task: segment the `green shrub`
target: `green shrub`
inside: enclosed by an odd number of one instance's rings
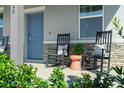
[[[54,88],[67,88],[68,87],[66,82],[65,79],[64,73],[61,71],[61,68],[57,68],[53,70],[53,72],[49,78],[50,84],[51,87]]]
[[[81,88],[82,86],[81,81],[82,80],[78,79],[74,81],[73,81],[72,85],[69,87],[76,88]]]
[[[17,75],[18,73],[17,78],[16,82],[17,80],[17,86],[20,87],[33,87],[34,79],[36,76],[36,70],[34,69],[33,68],[31,65],[29,66],[25,64],[23,65],[18,66],[18,70],[17,68],[18,72]]]
[[[13,88],[16,87],[17,83],[16,82],[17,73],[17,69],[14,63],[14,61],[8,59],[10,58],[6,57],[8,56],[4,54],[2,55],[1,53],[0,58],[0,87],[3,88],[1,87],[7,88],[11,88],[9,87]]]
[[[93,86],[93,80],[91,78],[90,74],[85,73],[81,75],[83,76],[83,77],[79,79],[79,77],[77,80],[73,81],[73,83],[72,87],[75,88],[92,88]]]
[[[79,43],[75,45],[73,49],[73,54],[78,55],[79,55],[83,54],[84,50],[84,45]]]
[[[50,88],[66,88],[70,86],[70,87],[77,88],[109,88],[113,86],[114,77],[109,76],[109,74],[105,73],[98,72],[97,71],[96,76],[93,80],[90,75],[85,73],[86,74],[82,74],[82,78],[79,78],[74,81],[73,82],[71,87],[65,80],[65,76],[61,69],[62,68],[58,68],[54,69],[50,76],[48,80],[44,80],[39,77],[38,78],[36,74],[37,70],[37,69],[30,65],[25,64],[18,66],[15,65],[14,61],[9,59],[5,54],[1,55],[0,56],[0,87],[7,88]],[[122,67],[115,67],[117,68],[113,68],[116,72],[118,75],[117,74],[116,78],[120,83],[121,85],[118,87],[124,87],[124,72],[122,71]]]
[[[124,88],[124,70],[123,72],[122,67],[121,67],[115,66],[117,67],[113,67],[114,70],[117,74],[116,78],[117,80],[120,84],[118,87],[120,87]]]
[[[47,81],[43,80],[40,78],[36,76],[36,74],[37,70],[30,65],[31,66],[26,65],[26,64],[18,66],[15,65],[14,61],[10,60],[7,56],[8,55],[3,54],[3,56],[1,53],[0,58],[0,87],[7,88],[32,88],[39,87],[44,88],[49,87],[49,85]]]
[[[49,84],[47,80],[43,80],[40,78],[35,78],[34,83],[34,88],[49,88]]]
[[[82,83],[82,87],[85,88],[92,88],[93,86],[93,80],[91,78],[90,74],[84,73],[83,76]]]
[[[48,82],[44,80],[40,79],[42,78],[37,77],[36,73],[37,71],[37,69],[36,68],[32,68],[34,67],[30,65],[30,66],[26,64],[20,66],[18,66],[18,68],[17,81],[16,79],[18,87],[20,87],[24,88],[22,87],[27,88],[39,87],[44,88],[49,87]]]
[[[109,88],[113,86],[114,78],[115,77],[112,77],[105,73],[97,72],[96,74],[96,78],[92,79],[90,75],[90,74],[85,73],[84,75],[83,73],[83,77],[77,80],[73,81],[73,83],[72,87],[75,88]]]
[[[95,88],[109,88],[113,86],[114,84],[113,83],[115,79],[116,78],[111,76],[107,73],[97,72],[96,74],[96,78],[94,80],[94,84],[93,84]]]

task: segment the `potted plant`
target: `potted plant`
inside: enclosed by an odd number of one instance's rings
[[[72,62],[71,63],[71,67],[69,67],[73,70],[81,70],[81,61],[82,55],[84,51],[84,47],[83,44],[78,43],[76,44],[75,44],[72,50],[73,53],[70,57],[70,58]]]

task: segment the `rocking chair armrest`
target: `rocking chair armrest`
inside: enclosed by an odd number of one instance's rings
[[[86,50],[93,51],[95,49],[87,49],[89,48],[85,49]]]
[[[52,47],[48,47],[48,50],[56,50],[57,52],[57,48],[52,48],[54,47],[50,48]]]
[[[57,51],[57,49],[52,47],[53,48],[49,47],[46,49],[46,54],[53,53],[55,54]]]
[[[94,50],[95,49],[90,49],[86,48],[88,49],[84,49],[84,55],[92,55]]]
[[[94,51],[94,49],[84,49],[84,52],[90,51]]]
[[[106,52],[110,52],[110,50],[106,50]]]

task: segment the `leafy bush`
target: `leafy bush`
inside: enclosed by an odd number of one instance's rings
[[[44,80],[41,80],[43,79],[36,77],[38,78],[35,78],[34,84],[34,88],[49,88],[49,84],[48,81]]]
[[[7,88],[11,87],[12,88],[16,87],[17,83],[16,82],[17,73],[17,69],[14,63],[14,61],[8,59],[10,58],[6,57],[8,56],[4,54],[5,55],[0,55],[0,87],[6,87]]]
[[[51,87],[54,88],[67,88],[68,87],[66,82],[64,78],[65,78],[64,74],[61,70],[61,68],[57,68],[53,70],[53,72],[49,78],[50,84]]]
[[[113,83],[115,79],[115,78],[111,76],[107,73],[105,73],[97,72],[96,74],[96,78],[94,80],[94,87],[97,88],[109,88],[113,86],[114,84]]]
[[[17,86],[20,87],[33,87],[34,79],[36,76],[36,70],[34,70],[32,66],[29,66],[25,64],[24,65],[18,66],[18,71],[17,75],[18,73],[17,77],[17,81],[16,79],[17,83]]]
[[[78,55],[79,55],[83,54],[84,50],[84,48],[83,44],[78,43],[78,44],[75,45],[73,49],[73,54]]]
[[[16,82],[17,80],[17,86],[20,87],[24,88],[22,87],[26,88],[41,87],[42,88],[43,87],[44,88],[49,87],[48,82],[44,80],[43,80],[40,78],[36,76],[37,69],[36,68],[32,68],[34,67],[30,65],[29,67],[27,64],[25,64],[17,67],[19,68],[17,69],[18,71],[17,78]]]
[[[73,81],[72,88],[93,88],[93,80],[91,78],[90,74],[85,73],[81,75],[83,76],[83,77],[79,79],[79,77],[77,80]]]
[[[0,87],[7,88],[17,88],[15,87],[25,88],[42,87],[40,88],[44,87],[43,88],[49,87],[49,85],[47,81],[43,80],[40,78],[36,76],[36,71],[38,71],[31,66],[31,65],[29,66],[25,64],[20,66],[16,66],[14,62],[15,61],[10,60],[7,56],[8,55],[2,54],[4,55],[0,55]]]
[[[85,73],[81,75],[83,75],[82,83],[82,87],[85,88],[92,88],[93,86],[93,80],[91,78],[90,74]]]
[[[70,85],[70,87],[75,88],[81,88],[82,87],[81,80],[80,79],[76,79],[78,80],[73,81],[72,85]]]
[[[96,75],[96,76],[93,80],[90,75],[85,73],[86,74],[82,74],[82,78],[79,78],[73,81],[72,82],[72,86],[68,85],[70,84],[65,81],[65,76],[63,72],[62,73],[61,68],[58,68],[54,69],[51,75],[48,80],[44,80],[39,77],[38,78],[36,74],[37,70],[37,69],[30,65],[25,64],[18,66],[15,65],[14,61],[9,59],[5,54],[1,55],[0,56],[0,87],[7,88],[50,88],[65,88],[69,87],[76,88],[109,88],[113,86],[113,83],[115,79],[115,77],[113,77],[106,73],[97,72]],[[116,71],[117,75],[116,78],[120,83],[121,84],[117,87],[124,87],[124,73],[121,66],[120,69],[117,65],[115,68],[112,68]]]
[[[92,79],[90,75],[90,74],[85,73],[84,75],[83,73],[83,77],[75,81],[73,81],[73,83],[72,87],[75,88],[109,88],[113,86],[114,77],[111,77],[107,74],[99,72],[96,73],[96,78]]]
[[[117,67],[113,67],[114,70],[117,74],[116,78],[117,80],[120,84],[118,87],[120,87],[124,88],[124,73],[122,69],[122,67],[121,67],[115,66]]]

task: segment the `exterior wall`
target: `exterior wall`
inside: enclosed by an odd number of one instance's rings
[[[12,4],[11,8],[11,12],[10,17],[11,15],[10,19],[11,17],[10,27],[11,25],[10,32],[10,58],[14,60],[15,60],[16,64],[23,64],[23,58],[24,54],[23,51],[24,53],[23,47],[24,49],[23,45],[24,47],[24,7],[21,5],[16,6],[18,5],[13,6]]]
[[[92,43],[88,44],[89,42],[89,40],[78,40],[78,22],[79,18],[78,11],[78,6],[68,6],[64,5],[60,6],[56,6],[48,5],[50,6],[46,6],[44,13],[44,41],[56,41],[57,32],[58,33],[66,33],[70,32],[71,34],[71,40],[76,41],[74,42],[73,42],[71,46],[73,47],[74,44],[73,43],[77,43],[77,42],[81,43],[85,43],[86,47],[89,47],[93,45]],[[19,14],[24,12],[20,9],[18,10],[22,12],[17,12],[17,15],[15,16],[11,16],[11,33],[10,30],[10,19],[9,21],[10,15],[10,6],[5,6],[4,17],[4,23],[5,27],[4,28],[4,35],[9,35],[10,33],[11,39],[11,58],[16,58],[16,60],[20,60],[18,64],[22,62],[20,61],[23,61],[23,46],[24,40],[23,42],[24,36],[24,27],[23,23],[24,19],[22,15]],[[108,30],[112,29],[111,21],[113,17],[113,16],[117,16],[120,20],[124,27],[124,15],[122,11],[124,11],[124,6],[114,5],[105,5],[104,8],[104,29],[107,30]],[[116,64],[120,64],[123,63],[124,59],[123,60],[124,56],[124,39],[123,39],[118,35],[116,31],[113,30],[112,53],[112,60],[111,58],[112,63]],[[52,44],[44,43],[44,57],[46,57],[45,52],[47,51],[45,51],[48,46],[55,46],[55,44]],[[12,21],[16,18],[15,22]],[[18,32],[15,31],[18,30]],[[18,19],[17,17],[18,15]]]
[[[120,20],[121,26],[122,24],[124,28],[124,16],[123,11],[124,11],[124,7],[123,5],[119,6],[121,5],[105,5],[104,10],[104,24],[105,30],[109,30],[111,29],[113,30],[112,45],[111,59],[111,63],[113,63],[112,67],[113,66],[117,65],[124,66],[124,39],[117,34],[117,31],[114,30],[111,23],[112,19],[114,16],[118,18]],[[124,29],[123,30],[123,35],[124,33]]]
[[[122,11],[124,11],[124,6],[123,5],[119,6],[121,5],[105,5],[104,10],[104,28],[105,30],[109,30],[112,29],[113,30],[113,34],[112,41],[114,42],[118,42],[116,43],[122,42],[120,43],[124,42],[124,39],[120,37],[117,33],[118,32],[114,30],[112,26],[112,18],[116,16],[119,20],[120,19],[121,24],[124,24],[124,16],[123,18],[124,15]]]
[[[56,44],[44,44],[44,62],[48,61],[47,60],[47,58],[48,50],[47,52],[48,48],[56,48]],[[94,44],[92,43],[82,43],[84,44],[84,48],[91,48],[89,49],[93,48]],[[71,43],[70,46],[70,54],[72,54],[72,48],[74,47],[75,43]]]
[[[50,31],[51,33],[52,34],[48,36],[50,37],[45,38],[46,41],[52,40],[56,40],[56,39],[55,35],[60,31],[60,33],[63,32],[62,28],[59,27],[61,26],[66,27],[65,25],[61,24],[62,23],[63,21],[63,24],[65,20],[63,20],[62,21],[60,20],[64,18],[62,18],[60,19],[59,20],[58,16],[60,17],[64,16],[67,17],[65,13],[67,11],[64,11],[63,15],[60,13],[62,13],[64,8],[65,8],[67,9],[64,9],[68,11],[68,9],[66,8],[71,7],[69,8],[73,7],[74,8],[75,7],[75,11],[76,11],[75,13],[73,8],[72,10],[72,13],[77,16],[73,16],[73,18],[72,15],[70,11],[71,17],[69,15],[69,17],[74,19],[73,20],[73,22],[75,18],[75,23],[77,24],[74,28],[76,27],[75,31],[73,30],[68,30],[73,32],[70,32],[70,34],[75,36],[72,37],[75,37],[70,39],[77,41],[73,43],[75,43],[79,42],[80,43],[84,43],[85,47],[89,47],[93,46],[93,43],[88,44],[89,40],[88,41],[84,40],[78,40],[78,11],[77,12],[78,8],[76,6],[67,6],[62,8],[62,6],[58,6],[59,7],[57,8],[56,8],[57,6],[47,6],[46,8],[46,12],[44,13],[46,13],[45,18],[46,18],[45,23],[46,21],[45,25],[49,26],[47,27],[45,26],[46,29],[44,30],[46,31],[44,35],[44,37],[49,34]],[[124,17],[123,17],[124,15],[122,11],[124,11],[124,6],[114,5],[105,5],[103,11],[104,9],[104,28],[105,30],[109,30],[111,29],[113,30],[112,45],[111,63],[112,66],[119,65],[123,65],[124,59],[123,60],[124,56],[124,42],[123,44],[124,40],[124,39],[122,39],[112,27],[112,26],[111,22],[113,17],[116,16],[120,19],[122,24],[124,24],[123,21],[124,23]],[[45,43],[44,48],[44,53],[46,49],[48,47],[55,47],[55,44],[49,44]],[[69,24],[65,24],[70,26],[68,27],[71,27],[70,24],[75,25],[74,24],[68,22]],[[53,14],[56,14],[56,16],[53,16]],[[65,19],[67,20],[65,21],[69,21],[69,19]],[[72,48],[74,44],[71,44]],[[45,57],[47,56],[45,55],[44,55]],[[58,14],[55,13],[57,12]],[[57,18],[57,21],[54,20],[56,20]],[[58,30],[59,28],[60,30]],[[56,22],[53,22],[54,21]],[[50,25],[47,25],[48,24]],[[76,33],[73,33],[74,32]]]
[[[4,24],[3,35],[5,36],[9,36],[10,34],[10,6],[6,6],[8,5],[4,6],[3,19],[3,26]]]
[[[112,52],[111,61],[113,63],[112,66],[116,66],[116,65],[120,66],[124,66],[124,43],[112,43],[112,50],[111,54]]]
[[[57,32],[58,33],[71,33],[71,40],[77,40],[78,34],[78,8],[77,6],[67,5],[69,6],[64,5],[60,5],[58,6],[54,5],[53,7],[53,5],[49,5],[48,7],[47,5],[44,13],[44,41],[56,41]]]
[[[124,66],[124,43],[112,43],[112,47],[111,58],[111,67],[115,67],[116,65],[120,66]],[[55,48],[56,46],[56,44],[44,44],[44,56],[43,54],[44,58],[44,62],[48,61],[47,60],[47,56],[48,50],[47,52],[48,47],[51,48]],[[84,44],[84,48],[87,48],[92,49],[94,45],[93,43],[82,43]],[[75,43],[71,43],[70,48],[71,49],[74,47]],[[70,50],[71,55],[72,54],[72,50]],[[109,61],[105,60],[103,61],[107,61],[107,62]]]

